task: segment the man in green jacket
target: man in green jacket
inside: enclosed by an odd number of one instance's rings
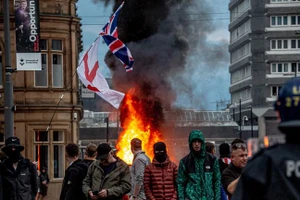
[[[86,176],[83,182],[82,190],[88,199],[96,200],[97,199],[108,199],[121,200],[124,195],[131,191],[131,184],[129,166],[125,162],[120,159],[113,156],[113,152],[111,147],[107,143],[103,143],[98,146],[97,151],[98,155],[97,160],[92,163],[89,168]]]
[[[205,144],[205,140],[203,135],[201,131],[197,130],[194,130],[190,132],[188,143],[189,142],[190,153],[180,160],[177,179],[178,193],[178,200],[219,200],[221,192],[220,189],[220,180],[221,178],[218,161],[214,156],[206,152]]]

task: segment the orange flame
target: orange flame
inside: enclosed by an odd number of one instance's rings
[[[126,118],[121,126],[125,129],[120,133],[116,146],[117,152],[117,156],[119,157],[127,163],[131,164],[133,159],[133,155],[131,151],[130,143],[133,138],[139,138],[142,142],[142,148],[151,159],[154,157],[153,149],[153,145],[157,142],[162,140],[162,135],[160,131],[153,130],[153,127],[151,127],[150,123],[144,121],[143,116],[146,113],[142,113],[141,104],[136,102],[131,94],[135,90],[131,90],[124,98],[124,103],[120,111],[127,112]]]

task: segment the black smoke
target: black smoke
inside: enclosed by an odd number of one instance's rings
[[[105,57],[105,62],[111,70],[114,85],[116,89],[121,91],[126,92],[131,88],[149,84],[152,93],[150,96],[155,101],[159,100],[163,108],[167,109],[171,108],[176,101],[183,101],[177,105],[184,107],[189,106],[198,109],[204,108],[208,102],[206,98],[206,88],[201,87],[205,78],[205,74],[213,73],[223,66],[228,57],[227,42],[213,43],[207,40],[210,34],[217,28],[212,22],[212,9],[208,1],[188,0],[126,0],[124,5],[120,13],[118,24],[119,37],[130,49],[135,60],[133,71],[126,73],[120,62],[108,51]],[[117,9],[123,0],[114,0],[113,11]],[[107,0],[94,0],[95,3],[101,1],[107,5],[111,2]]]

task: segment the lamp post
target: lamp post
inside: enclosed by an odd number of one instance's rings
[[[247,107],[250,109],[250,118],[251,122],[250,120],[251,124],[251,138],[253,138],[253,117],[252,110],[252,106]]]
[[[242,108],[241,103],[241,99],[239,99],[239,111],[240,113],[239,114],[240,118],[239,116],[240,122],[239,124],[240,128],[240,139],[242,139],[242,128],[241,130],[242,126],[242,110],[241,112]]]
[[[108,144],[109,140],[109,117],[107,117],[105,118],[106,126],[106,141]]]

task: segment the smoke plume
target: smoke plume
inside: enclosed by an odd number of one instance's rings
[[[212,9],[207,0],[200,1],[192,0],[126,0],[124,5],[120,12],[118,24],[119,37],[130,49],[135,60],[132,72],[126,73],[120,62],[108,51],[105,57],[105,61],[111,70],[114,85],[116,89],[125,92],[134,87],[144,86],[139,88],[141,91],[147,85],[148,91],[151,91],[151,95],[147,95],[147,99],[152,98],[155,102],[158,99],[164,109],[170,109],[176,101],[176,105],[184,108],[188,108],[204,109],[208,102],[206,98],[208,91],[203,86],[206,80],[209,84],[208,74],[216,73],[220,68],[228,65],[227,41],[222,41],[218,43],[207,40],[211,33],[216,30],[216,26],[212,22]],[[118,8],[123,0],[114,0],[113,12]],[[93,0],[95,3],[101,1],[108,5],[109,0]]]

